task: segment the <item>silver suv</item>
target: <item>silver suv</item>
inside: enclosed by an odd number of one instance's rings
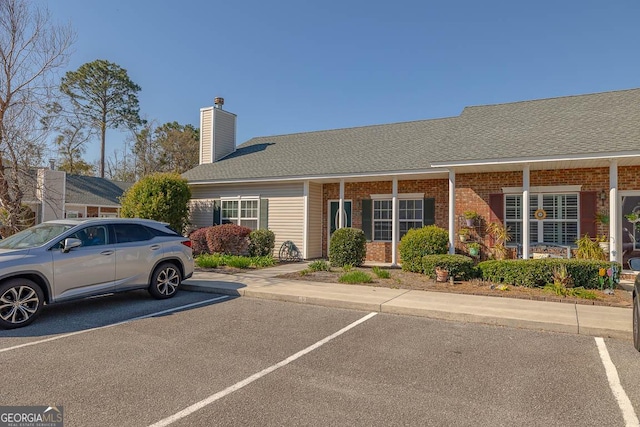
[[[159,299],[169,298],[175,295],[182,280],[190,277],[193,273],[193,258],[190,240],[178,234],[163,223],[144,219],[97,218],[80,220],[59,220],[42,223],[0,241],[0,328],[15,328],[28,325],[39,315],[43,305],[91,296],[138,289],[147,289],[152,296]]]

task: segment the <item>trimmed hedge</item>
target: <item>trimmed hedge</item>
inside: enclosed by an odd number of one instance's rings
[[[468,280],[476,276],[477,274],[473,259],[465,255],[453,254],[447,254],[443,255],[427,255],[422,258],[422,266],[424,274],[432,278],[435,278],[435,268],[438,267],[446,269],[452,278],[462,280]]]
[[[232,255],[247,255],[248,253],[250,228],[241,226],[234,224],[223,224],[206,228],[206,237],[209,253],[216,253]]]
[[[364,262],[366,254],[366,238],[362,230],[353,228],[346,227],[336,230],[333,234],[330,241],[329,258],[331,265],[342,267],[346,265],[359,266]]]
[[[448,231],[434,225],[430,225],[417,229],[410,229],[402,238],[399,245],[399,250],[402,263],[402,269],[406,271],[417,272],[423,272],[422,258],[426,255],[433,255],[446,254],[448,251]]]
[[[605,261],[573,259],[563,259],[546,258],[527,260],[492,260],[479,263],[477,267],[481,272],[482,278],[492,282],[531,287],[538,287],[553,282],[553,268],[564,265],[572,279],[575,286],[594,289],[599,287],[598,275],[600,268],[608,269],[613,264],[617,264],[619,272],[622,266],[618,263],[612,263]]]
[[[259,229],[251,232],[249,236],[250,243],[249,246],[249,255],[253,257],[254,256],[264,256],[271,255],[275,246],[275,235],[272,230],[264,229]]]

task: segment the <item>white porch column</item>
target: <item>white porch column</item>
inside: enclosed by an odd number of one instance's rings
[[[340,229],[344,227],[345,220],[344,215],[344,194],[345,186],[344,179],[340,179],[339,201],[339,213],[338,211],[339,219],[338,228]]]
[[[523,181],[522,204],[522,225],[523,223],[522,232],[522,253],[523,259],[528,259],[530,246],[529,244],[530,238],[529,216],[530,204],[529,196],[530,188],[530,167],[527,163],[523,170]]]
[[[619,256],[621,250],[618,246],[616,237],[618,232],[619,223],[618,192],[618,163],[616,159],[610,161],[609,174],[609,223],[610,261],[622,262]]]
[[[450,169],[449,174],[449,180],[448,217],[449,245],[449,254],[455,254],[455,226],[456,222],[455,211],[455,171]]]
[[[392,184],[392,265],[395,266],[397,265],[397,257],[398,235],[398,182],[397,177],[394,177]]]

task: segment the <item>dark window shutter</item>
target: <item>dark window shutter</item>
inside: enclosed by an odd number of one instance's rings
[[[362,199],[362,229],[364,233],[367,240],[370,241],[372,240],[372,221],[373,217],[372,212],[372,200],[368,199]]]
[[[424,198],[423,215],[423,225],[431,225],[435,224],[435,198]]]
[[[268,210],[269,200],[265,198],[261,198],[260,201],[259,228],[262,229],[268,229]]]
[[[587,233],[591,238],[596,237],[597,230],[596,225],[595,218],[597,210],[597,193],[593,191],[580,192],[580,235],[583,236]]]
[[[220,225],[221,223],[221,204],[220,200],[214,200],[213,203],[213,225]]]
[[[490,219],[490,222],[504,223],[504,194],[501,193],[489,194]]]

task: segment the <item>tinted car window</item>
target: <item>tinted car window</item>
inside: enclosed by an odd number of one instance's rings
[[[5,249],[16,249],[37,247],[42,245],[72,227],[73,226],[59,224],[47,223],[43,223],[20,232],[0,241],[0,248]]]
[[[114,227],[117,243],[123,243],[144,241],[152,239],[154,236],[147,227],[141,225],[135,224],[115,224]]]
[[[175,236],[179,234],[167,226],[164,231],[151,227],[147,227],[150,233],[155,236]]]

